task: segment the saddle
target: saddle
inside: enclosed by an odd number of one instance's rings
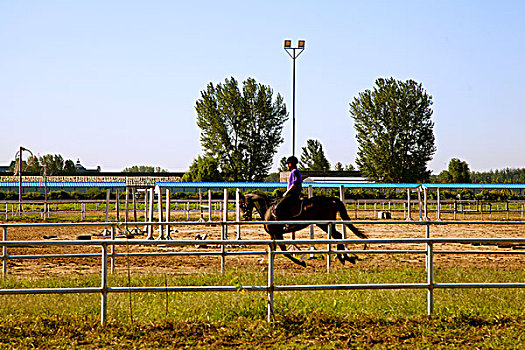
[[[296,218],[302,214],[305,201],[305,197],[300,197],[298,201],[295,201],[285,206],[282,205],[278,202],[272,206],[272,214],[278,219],[285,219]]]

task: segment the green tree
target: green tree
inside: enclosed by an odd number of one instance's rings
[[[38,158],[38,157],[31,155],[28,159],[27,164],[24,170],[25,172],[34,173],[40,173],[42,169],[42,167]]]
[[[71,159],[67,159],[64,163],[64,166],[62,172],[65,174],[70,174],[68,175],[74,174],[76,173],[76,169],[75,164]]]
[[[301,168],[305,170],[316,171],[326,171],[330,170],[330,164],[326,158],[324,152],[322,145],[318,140],[308,139],[305,147],[302,147],[302,152],[300,158],[300,164]]]
[[[272,159],[283,139],[281,135],[284,122],[288,119],[286,107],[280,94],[273,98],[273,91],[270,87],[257,83],[253,78],[249,78],[243,82],[242,91],[233,77],[215,85],[210,82],[205,90],[201,91],[201,98],[196,101],[197,124],[201,130],[201,144],[206,156],[211,156],[217,160],[219,168],[226,180],[239,181],[260,181],[266,176],[272,164]]]
[[[45,168],[46,175],[70,175],[76,173],[76,169],[75,164],[72,160],[68,159],[64,161],[64,158],[59,154],[51,155],[53,154],[47,154],[39,157],[40,167],[40,173],[44,173],[43,172]]]
[[[452,183],[453,181],[452,177],[448,170],[443,170],[437,177],[437,182],[442,183]]]
[[[355,169],[353,165],[351,164],[349,164],[345,166],[340,162],[337,162],[334,167],[334,170],[337,171],[355,171]]]
[[[356,163],[364,177],[376,181],[400,183],[401,182],[423,182],[429,178],[430,172],[427,168],[427,164],[431,159],[436,150],[433,130],[434,124],[431,118],[433,112],[431,108],[432,98],[423,88],[421,84],[412,80],[398,81],[393,78],[385,79],[381,78],[376,80],[374,88],[360,93],[350,104],[350,113],[354,121],[356,136],[359,145]]]
[[[58,154],[53,155],[51,154],[47,154],[40,157],[40,162],[42,165],[46,170],[47,175],[57,175],[62,174],[64,166],[64,160],[62,156]]]
[[[184,174],[181,180],[184,182],[203,182],[222,181],[222,176],[218,169],[218,162],[212,157],[202,157],[199,155],[192,163],[190,166],[189,171]]]
[[[280,165],[278,169],[279,172],[283,172],[288,171],[287,164],[286,159],[287,161],[287,157],[282,157],[280,161]]]
[[[32,155],[28,158],[27,163],[23,160],[23,172],[32,173],[43,174],[45,168],[46,172],[46,175],[68,175],[76,173],[76,169],[75,164],[72,160],[68,159],[64,161],[63,157],[58,154],[53,155],[51,154],[47,154],[42,156],[38,157]]]
[[[133,173],[164,173],[168,171],[159,167],[149,166],[144,166],[142,165],[140,166],[135,165],[130,167],[125,168],[122,172]]]
[[[475,183],[525,183],[525,168],[516,169],[508,168],[499,170],[491,170],[487,172],[476,172],[474,171],[470,173],[471,180]]]
[[[344,170],[347,171],[355,171],[355,167],[351,164],[348,164],[347,167],[346,165]]]
[[[450,175],[450,182],[455,183],[471,183],[470,172],[469,166],[466,162],[456,158],[450,160],[448,167],[448,172]]]

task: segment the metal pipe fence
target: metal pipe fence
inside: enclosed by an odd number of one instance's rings
[[[417,213],[415,219],[423,219],[423,207],[426,207],[427,215],[432,214],[439,220],[444,213],[455,218],[472,219],[479,216],[480,220],[505,217],[508,219],[521,220],[525,217],[525,200],[492,201],[488,200],[457,200],[441,199],[413,200],[409,202],[405,199],[344,199],[348,212],[354,212],[355,219],[371,216],[376,219],[379,213],[384,212],[401,215],[405,218],[410,218],[411,213]],[[106,212],[120,220],[120,216],[124,217],[138,211],[147,219],[146,211],[148,203],[136,202],[134,207],[130,208],[123,199],[112,198],[108,201],[103,199],[95,200],[24,200],[22,207],[24,215],[39,215],[45,218],[51,216],[65,216],[78,215],[83,219],[103,216]],[[175,216],[184,216],[188,219],[199,214],[203,219],[206,215],[211,221],[212,216],[220,216],[224,206],[224,199],[175,199],[171,198],[169,202],[171,214]],[[18,200],[0,200],[0,215],[7,220],[18,215]],[[153,208],[153,216],[158,218],[159,202],[154,199]],[[161,206],[164,211],[168,203],[167,197],[164,195]],[[237,201],[230,199],[227,204],[234,207]]]
[[[9,259],[32,259],[56,257],[100,257],[100,287],[58,288],[30,288],[0,289],[0,295],[47,294],[66,294],[79,293],[100,294],[101,301],[100,312],[102,326],[107,323],[108,304],[107,300],[108,294],[115,293],[218,292],[257,291],[267,293],[268,322],[272,322],[274,310],[274,293],[288,291],[337,290],[419,289],[427,291],[427,315],[433,315],[434,303],[433,293],[436,289],[477,288],[525,288],[525,282],[513,283],[436,283],[434,279],[435,254],[525,254],[525,250],[508,251],[492,250],[434,250],[434,244],[480,244],[525,245],[525,238],[430,238],[430,225],[469,224],[521,225],[525,222],[488,221],[484,222],[476,221],[471,222],[459,221],[422,221],[418,222],[396,221],[375,221],[300,221],[307,224],[324,223],[328,225],[345,223],[362,224],[401,224],[420,225],[425,227],[426,238],[369,239],[316,239],[282,240],[277,243],[306,246],[325,245],[326,250],[316,250],[314,254],[327,254],[327,271],[330,271],[330,256],[334,254],[348,253],[361,254],[420,254],[425,255],[427,277],[425,283],[342,284],[318,285],[278,285],[274,284],[275,268],[275,256],[292,253],[276,250],[276,240],[227,240],[226,235],[228,225],[258,225],[274,223],[261,221],[245,222],[213,222],[213,225],[221,225],[221,240],[205,240],[207,245],[221,248],[217,251],[195,252],[117,253],[115,248],[121,246],[156,246],[160,245],[174,247],[193,246],[204,242],[200,240],[128,240],[114,239],[114,235],[106,240],[98,240],[24,241],[9,241],[7,232],[9,227],[111,225],[115,227],[118,223],[76,223],[2,224],[2,250],[3,276],[7,276],[7,263]],[[110,286],[108,282],[108,275],[112,272],[115,265],[115,256],[138,256],[183,255],[217,255],[220,259],[221,271],[224,272],[225,260],[228,255],[267,255],[268,276],[266,285],[240,286],[152,286],[148,287]],[[23,247],[35,248],[45,246],[91,246],[100,247],[101,252],[97,254],[66,254],[8,255],[8,248]],[[331,249],[334,244],[363,244],[365,241],[368,245],[381,244],[416,244],[425,245],[426,249],[385,249],[341,250]],[[150,225],[211,225],[203,222],[157,222]],[[266,247],[262,250],[226,251],[232,245],[239,249],[251,247]],[[281,223],[298,223],[298,221],[284,221]],[[329,230],[328,237],[332,234]]]
[[[118,216],[117,222],[120,220],[120,216],[124,217],[137,212],[146,217],[145,212],[148,206],[141,202],[136,201],[135,206],[131,207],[125,200],[113,198],[107,201],[103,199],[91,200],[61,199],[51,200],[32,200],[24,199],[22,206],[22,214],[27,215],[34,215],[41,216],[45,218],[50,216],[65,217],[74,215],[78,215],[83,219],[97,217],[103,217],[106,212],[113,216]],[[205,211],[210,217],[215,216],[220,216],[224,203],[223,199],[212,199],[203,201],[198,199],[170,199],[170,209],[174,215],[185,216],[190,217]],[[7,221],[20,214],[17,200],[0,200],[0,215]],[[153,206],[158,210],[158,204],[156,201]],[[235,201],[230,201],[229,205],[235,204]],[[165,204],[162,209],[167,209]]]

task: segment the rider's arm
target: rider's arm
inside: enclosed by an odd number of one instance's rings
[[[299,187],[295,184],[296,183],[292,184],[290,188],[288,189],[287,190],[283,195],[283,197],[286,197],[287,194],[297,189]]]

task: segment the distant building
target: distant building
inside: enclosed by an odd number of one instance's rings
[[[362,177],[360,171],[301,171],[302,178],[303,182],[338,182],[361,183],[369,183],[371,182]],[[287,182],[290,172],[286,171],[284,172],[280,172],[280,182]]]
[[[375,183],[372,181],[370,181],[362,177],[331,177],[328,176],[324,177],[310,177],[307,178],[302,182],[307,183],[312,182],[333,183]]]
[[[83,174],[94,173],[100,173],[101,171],[101,170],[100,166],[97,166],[97,169],[87,169],[82,165],[81,164],[79,159],[77,159],[77,161],[75,165],[76,172],[79,173]]]

